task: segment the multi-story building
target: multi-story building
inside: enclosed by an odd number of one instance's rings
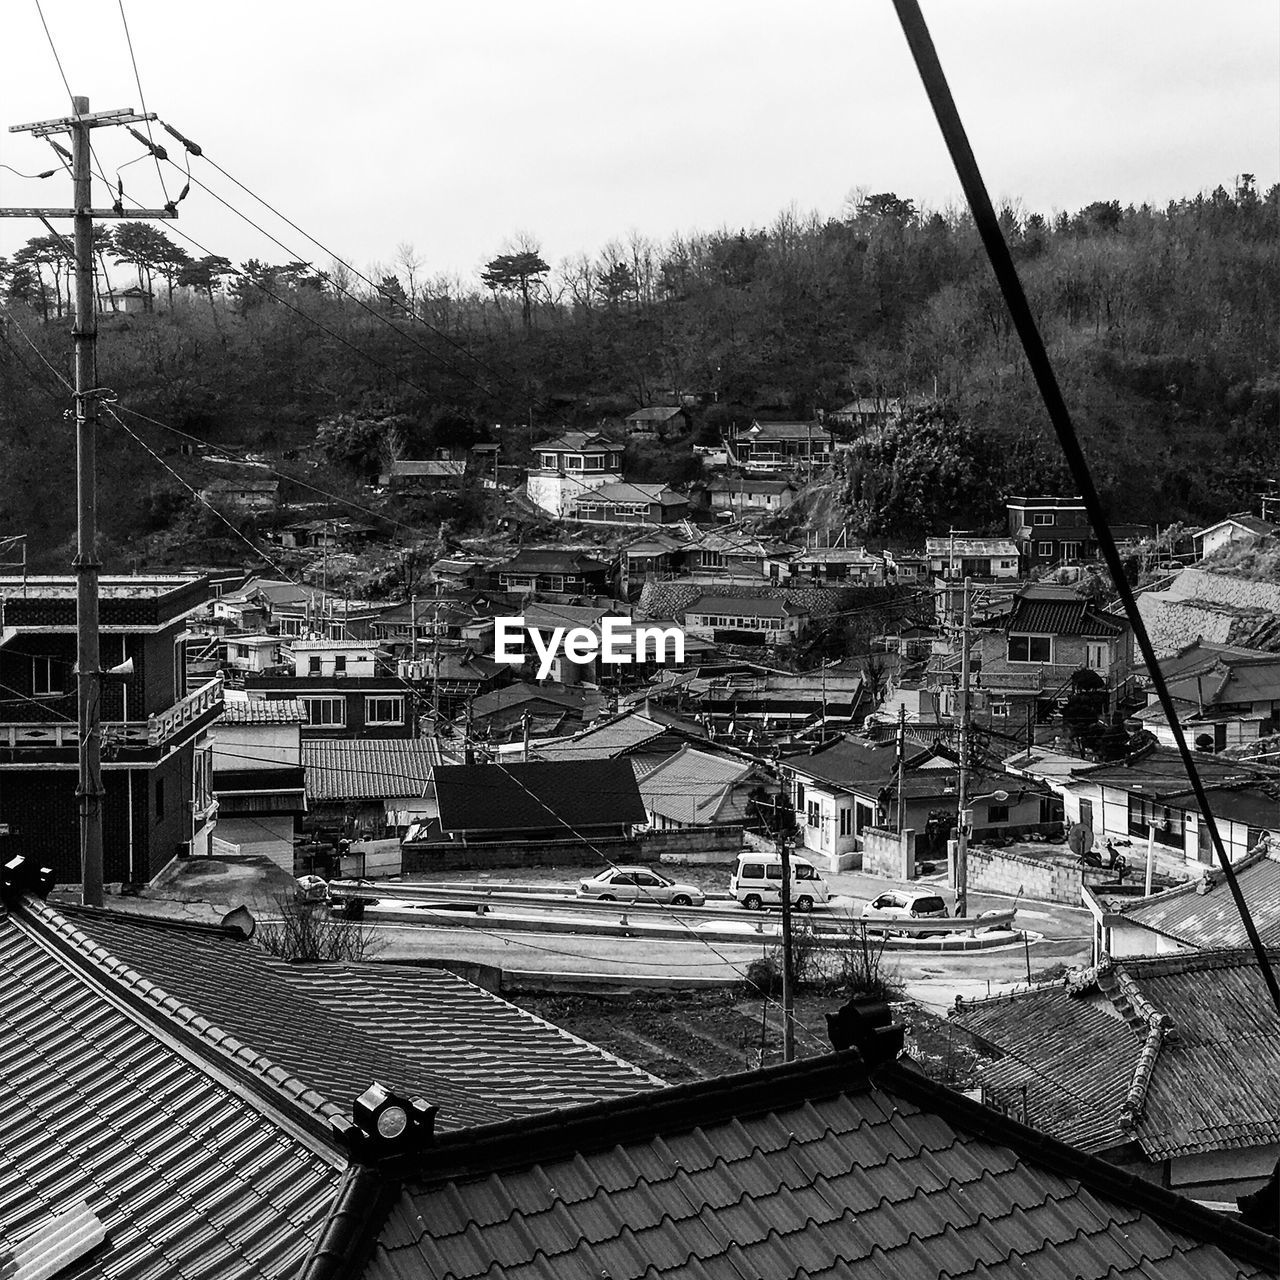
[[[293,671],[282,672],[246,673],[243,681],[248,697],[275,700],[300,699],[307,713],[302,737],[399,738],[415,737],[418,696],[413,685],[401,677],[390,654],[375,641],[296,640],[291,644]]]
[[[188,689],[186,665],[187,623],[209,600],[207,579],[196,576],[101,577],[99,587],[101,667],[118,669],[101,687],[104,881],[137,884],[149,882],[176,857],[207,853],[214,814],[207,729],[221,712],[224,692],[220,676]],[[77,802],[79,734],[76,689],[76,581],[70,576],[0,578],[0,819],[18,839],[21,849],[53,868],[59,882],[77,883],[81,880]]]
[[[526,483],[527,497],[538,506],[554,516],[566,516],[574,500],[591,490],[622,481],[623,446],[598,432],[567,431],[535,447],[536,466],[529,470]]]
[[[1082,498],[1010,496],[1006,501],[1009,534],[1016,542],[1023,572],[1095,558],[1097,545]]]
[[[726,443],[730,464],[756,471],[779,471],[803,469],[824,465],[831,460],[834,452],[834,436],[819,421],[791,422],[763,422],[755,421],[747,430],[732,434]]]

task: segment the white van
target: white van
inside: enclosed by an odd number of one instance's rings
[[[767,906],[781,906],[782,857],[776,853],[744,852],[739,855],[730,880],[730,891],[734,898],[748,910],[757,910]],[[830,895],[829,887],[814,865],[805,858],[793,855],[789,858],[791,875],[790,891],[791,905],[800,911],[810,911],[817,903],[828,903]]]

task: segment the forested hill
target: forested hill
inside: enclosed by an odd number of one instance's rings
[[[338,264],[193,261],[160,230],[134,223],[100,235],[101,285],[149,284],[154,312],[102,317],[99,383],[112,389],[128,425],[177,472],[188,465],[170,428],[270,456],[273,464],[342,487],[369,477],[390,447],[404,454],[486,438],[502,422],[505,460],[518,460],[538,431],[592,424],[680,394],[691,398],[697,439],[712,443],[732,420],[811,417],[859,395],[945,399],[949,408],[930,427],[928,450],[952,449],[936,485],[901,510],[873,510],[867,499],[919,479],[908,447],[863,449],[843,490],[863,525],[921,534],[946,519],[991,520],[1000,492],[1055,488],[1061,468],[1028,373],[968,217],[918,212],[909,200],[886,194],[857,198],[842,218],[781,216],[767,229],[709,232],[656,245],[639,234],[552,267],[533,241],[506,247],[474,282],[429,277],[410,249],[365,279]],[[1156,209],[1101,202],[1053,220],[1007,208],[1001,216],[1101,486],[1117,520],[1199,520],[1244,506],[1258,478],[1279,475],[1280,189],[1260,195],[1247,174],[1232,186]],[[0,534],[27,532],[37,554],[63,546],[74,519],[69,397],[48,366],[70,375],[67,271],[59,242],[45,236],[0,265],[7,310],[0,329]],[[190,496],[142,446],[107,416],[102,431],[103,518],[110,553],[177,518]],[[641,468],[679,481],[697,472],[687,448],[641,459]]]

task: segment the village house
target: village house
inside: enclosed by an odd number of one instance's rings
[[[597,843],[628,842],[634,830],[645,825],[645,812],[631,764],[625,760],[573,760],[493,764],[436,766],[433,773],[441,832],[448,841],[469,846],[500,843],[509,857],[521,844],[546,843],[589,849]]]
[[[556,631],[568,632],[580,628],[591,632],[599,640],[604,618],[627,618],[625,606],[601,607],[576,606],[543,601],[531,601],[522,608],[522,631],[507,630],[507,650],[523,652],[524,658],[521,664],[508,664],[508,669],[528,679],[536,679],[541,662],[534,640],[536,634],[545,650],[550,648]],[[552,683],[570,686],[599,684],[605,667],[598,651],[580,662],[570,657],[562,647],[553,659],[549,676],[543,677]],[[489,635],[486,648],[489,653],[495,653],[496,641]]]
[[[834,436],[819,421],[791,422],[755,422],[743,432],[734,427],[726,441],[730,465],[756,471],[781,471],[804,470],[828,464],[834,452]]]
[[[622,481],[623,449],[619,443],[598,432],[567,431],[553,439],[534,446],[535,465],[528,472],[526,486],[527,497],[543,510],[558,518],[567,515],[573,502],[591,490]]]
[[[903,401],[896,397],[874,396],[864,396],[853,399],[827,415],[827,421],[849,430],[855,435],[861,435],[883,426],[903,412],[905,406]]]
[[[514,594],[543,593],[577,595],[609,594],[612,570],[609,564],[571,547],[523,549],[510,558],[491,566],[490,577],[494,588]]]
[[[799,549],[781,540],[757,536],[744,531],[731,528],[707,530],[684,548],[682,573],[696,582],[721,583],[726,581],[754,583],[780,582],[785,579],[789,562]]]
[[[720,644],[755,645],[782,645],[796,642],[809,623],[809,613],[803,608],[779,597],[702,595],[684,610],[683,620],[686,630],[693,635]]]
[[[929,575],[929,559],[924,555],[905,552],[896,552],[887,548],[881,553],[885,568],[885,575],[888,582],[900,585],[912,585],[926,581]]]
[[[414,823],[429,821],[439,815],[432,785],[432,771],[443,759],[435,739],[423,738],[412,740],[361,739],[312,739],[302,743],[302,759],[306,774],[307,807],[310,819],[325,829],[340,830],[350,839],[376,840],[402,835]],[[381,874],[398,874],[401,868],[397,857],[395,866],[382,865]]]
[[[675,523],[687,518],[689,499],[662,483],[610,482],[571,498],[564,518],[584,523],[634,525],[663,525]]]
[[[250,701],[242,696],[227,698],[221,718],[211,726],[212,788],[217,804],[217,821],[212,840],[212,852],[219,857],[264,857],[292,877],[295,873],[294,851],[297,826],[307,806],[300,731],[307,718],[306,708],[298,699]]]
[[[600,718],[588,728],[571,736],[538,744],[535,758],[554,761],[629,758],[637,761],[637,772],[669,759],[688,744],[705,741],[706,732],[696,721],[670,712],[647,701],[635,705],[607,718]]]
[[[1197,750],[1217,752],[1252,742],[1280,731],[1280,653],[1197,641],[1161,661],[1160,667],[1178,713],[1179,722]],[[1139,668],[1138,681],[1146,687],[1148,705],[1136,713],[1134,719],[1166,746],[1176,745],[1172,730],[1143,669]]]
[[[1269,1175],[1280,1156],[1280,1024],[1251,949],[1120,959],[1104,955],[1096,967],[1068,980],[1008,996],[957,1001],[951,1019],[998,1059],[982,1069],[982,1101],[1149,1182],[1201,1200],[1228,1202]]]
[[[1038,723],[1052,718],[1069,693],[1076,674],[1086,670],[1098,678],[1100,695],[1104,701],[1103,718],[1120,707],[1132,690],[1133,632],[1123,615],[1106,612],[1070,588],[1031,583],[1017,594],[1007,615],[997,621],[999,629],[977,631],[971,644],[971,708],[1014,725],[1024,725],[1029,715]],[[944,713],[953,713],[960,654],[949,654],[934,665],[942,674],[941,690]]]
[[[1017,547],[1023,574],[1065,563],[1069,565],[1097,557],[1097,545],[1082,498],[1012,496],[1006,499],[1008,530]]]
[[[1135,896],[1085,884],[1083,891],[1084,903],[1095,919],[1093,963],[1099,963],[1104,952],[1115,959],[1248,947],[1251,942],[1222,869],[1206,865],[1201,876],[1148,896]],[[1266,840],[1232,866],[1235,880],[1263,947],[1280,947],[1280,841]]]
[[[652,406],[635,411],[626,417],[625,426],[628,437],[650,437],[669,438],[685,433],[690,429],[691,419],[687,409],[679,406]]]
[[[222,664],[228,687],[242,688],[245,675],[249,673],[261,673],[273,670],[292,658],[287,658],[285,642],[277,635],[247,634],[237,634],[226,638],[220,646],[223,653]]]
[[[682,693],[686,706],[696,707],[710,735],[718,741],[725,740],[752,747],[826,728],[846,730],[859,723],[868,706],[865,680],[860,670],[840,670],[829,666],[802,673],[781,672],[759,667],[748,669],[738,668],[701,673]]]
[[[1196,557],[1203,560],[1232,543],[1247,544],[1266,537],[1280,535],[1280,525],[1257,517],[1247,512],[1237,512],[1193,534]]]
[[[1099,764],[1038,747],[1005,760],[1006,769],[1044,782],[1062,797],[1067,826],[1078,823],[1092,830],[1099,847],[1106,840],[1145,846],[1149,837],[1157,853],[1177,865],[1217,864],[1209,831],[1195,799],[1180,754],[1172,748],[1152,745],[1117,762]],[[1228,857],[1235,862],[1257,846],[1264,832],[1280,841],[1280,774],[1215,755],[1198,755],[1196,764]],[[1131,861],[1145,856],[1136,851]]]
[[[898,753],[892,739],[874,745],[848,737],[816,748],[806,754],[782,757],[780,774],[789,785],[804,848],[830,859],[833,870],[843,865],[838,860],[862,849],[862,833],[869,827],[895,827],[901,793],[905,829],[915,831],[920,838],[942,815],[943,837],[958,817],[959,774],[956,754],[937,746],[909,752],[904,760],[899,787]],[[975,841],[986,837],[1011,835],[1059,827],[1062,807],[1045,787],[999,770],[970,770],[967,791]],[[1004,791],[1006,799],[997,799],[995,793]]]
[[[361,549],[378,536],[378,527],[374,524],[342,518],[331,519],[316,519],[294,523],[284,527],[279,534],[280,545],[287,549]]]
[[[767,827],[779,785],[761,765],[749,758],[729,756],[686,744],[668,758],[639,777],[639,788],[650,828],[660,831],[731,825],[754,828]]]
[[[245,512],[264,512],[274,509],[279,498],[280,482],[275,479],[249,479],[219,478],[210,482],[200,489],[199,496],[201,500],[216,507],[235,508]]]
[[[668,533],[642,537],[623,549],[620,559],[624,590],[633,583],[640,581],[652,575],[669,575],[673,573],[677,564],[683,557],[685,542],[683,538]]]
[[[308,714],[302,737],[403,738],[415,736],[418,692],[400,678],[390,654],[375,641],[293,640],[291,647],[293,669],[287,672],[246,673],[244,680],[245,692],[252,698],[301,700]]]
[[[885,565],[881,557],[870,553],[861,547],[812,547],[805,550],[791,561],[788,569],[790,585],[847,586],[879,586],[885,583]]]
[[[745,474],[741,475],[720,475],[698,486],[698,490],[705,495],[711,511],[718,516],[735,518],[747,515],[773,514],[789,508],[794,499],[797,489],[794,483],[784,478]]]
[[[380,485],[400,492],[443,492],[459,488],[465,479],[467,464],[465,460],[445,458],[418,460],[402,459],[391,462],[386,472],[381,474],[378,479]]]
[[[573,734],[596,719],[604,709],[604,699],[598,691],[586,688],[517,682],[479,695],[471,702],[468,713],[474,736],[490,743],[520,743],[527,738],[533,740]]]
[[[143,575],[99,578],[100,663],[107,673],[100,683],[103,873],[106,882],[148,884],[175,858],[207,854],[216,809],[211,787],[208,731],[223,709],[223,681],[219,675],[192,689],[186,679],[187,625],[208,601],[204,577]],[[58,883],[79,884],[81,879],[78,827],[77,580],[69,576],[0,577],[0,684],[8,691],[0,718],[0,821],[17,837],[20,852],[52,868]]]

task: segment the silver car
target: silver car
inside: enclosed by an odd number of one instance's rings
[[[862,909],[862,919],[869,923],[891,922],[897,920],[928,918],[944,918],[948,916],[947,906],[943,898],[933,892],[916,892],[899,890],[881,894]]]
[[[705,901],[705,894],[692,885],[674,882],[649,868],[624,866],[608,869],[591,878],[580,881],[576,891],[578,897],[600,901],[647,902],[677,906],[702,906]]]

